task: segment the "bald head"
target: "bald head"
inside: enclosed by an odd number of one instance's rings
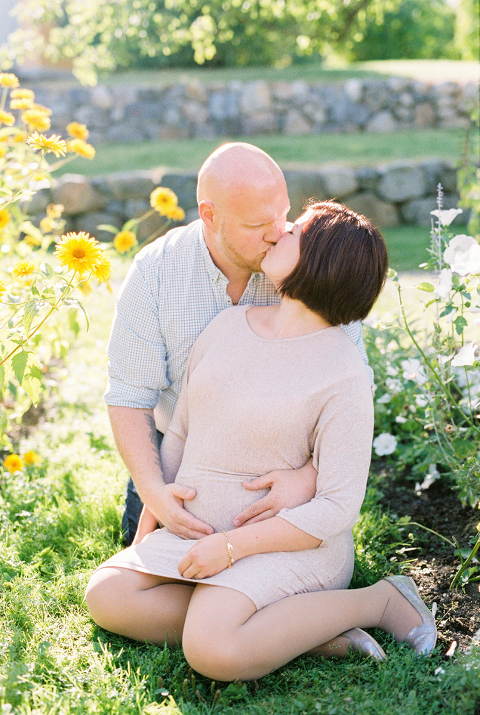
[[[282,171],[269,155],[254,146],[246,143],[230,143],[219,148],[207,159],[199,172],[197,194],[199,214],[203,224],[203,234],[213,261],[229,280],[238,279],[244,288],[251,273],[260,270],[260,264],[268,248],[277,241],[284,230],[289,204],[286,183]]]
[[[285,187],[285,181],[282,171],[271,157],[260,149],[250,144],[237,142],[226,144],[220,147],[209,156],[201,168],[198,176],[197,195],[198,203],[205,201],[211,202],[219,207],[225,201],[229,201],[240,194],[262,191],[277,186]]]

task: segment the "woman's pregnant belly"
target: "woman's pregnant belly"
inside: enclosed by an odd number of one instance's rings
[[[213,527],[216,532],[233,529],[233,519],[237,516],[247,507],[267,494],[269,489],[249,491],[242,486],[243,482],[250,481],[259,475],[230,472],[218,472],[211,469],[205,469],[197,468],[194,474],[183,473],[181,467],[174,482],[192,488],[197,492],[193,500],[185,500],[184,508],[197,518]]]

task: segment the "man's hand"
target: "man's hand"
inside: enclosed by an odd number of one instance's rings
[[[308,463],[298,470],[276,470],[247,482],[242,483],[247,490],[260,490],[270,488],[269,493],[264,497],[256,501],[234,518],[233,522],[236,527],[261,521],[277,515],[282,508],[292,508],[308,502],[315,496],[317,473],[310,458]]]
[[[158,496],[153,503],[150,498],[148,507],[155,516],[159,523],[165,527],[172,533],[182,538],[189,539],[199,539],[207,535],[214,533],[214,529],[210,526],[204,523],[185,510],[183,501],[195,499],[196,493],[194,489],[182,486],[175,483],[171,483],[162,486],[156,493]]]
[[[225,538],[223,534],[217,533],[206,537],[199,539],[179,562],[178,567],[179,574],[185,578],[191,578],[200,579],[215,575],[228,567],[230,563],[230,558],[228,552]]]

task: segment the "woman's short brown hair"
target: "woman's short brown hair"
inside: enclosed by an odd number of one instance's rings
[[[296,267],[279,287],[280,295],[301,301],[311,310],[319,314],[333,325],[346,324],[356,320],[362,320],[368,315],[384,285],[388,266],[387,250],[382,236],[367,218],[333,201],[308,204],[307,208],[311,213],[303,227],[300,242],[300,257]]]

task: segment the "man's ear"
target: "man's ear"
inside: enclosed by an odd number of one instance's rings
[[[214,219],[215,215],[214,206],[212,202],[208,201],[201,201],[198,206],[199,212],[200,217],[208,230],[215,231]]]

